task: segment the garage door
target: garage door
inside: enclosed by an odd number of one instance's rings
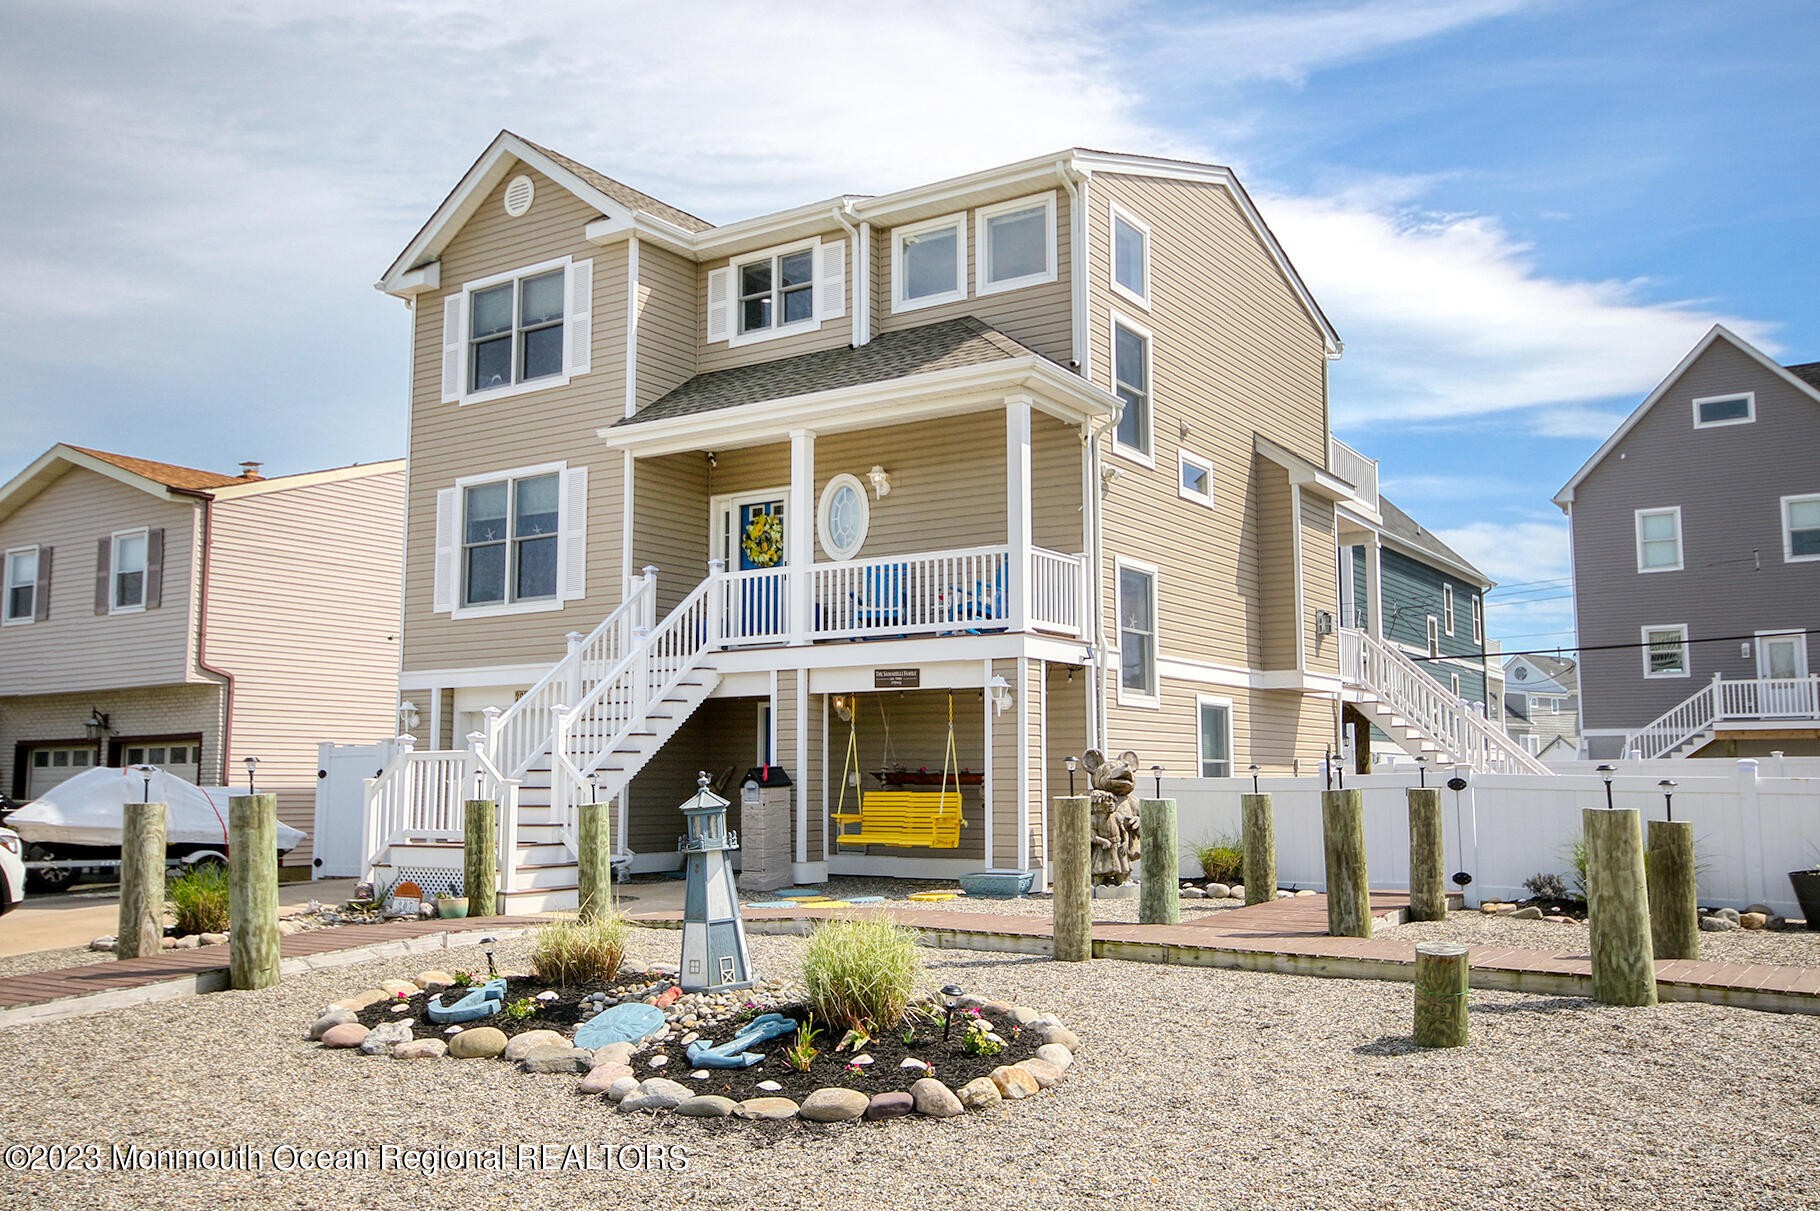
[[[27,799],[35,799],[62,782],[93,767],[97,762],[97,753],[93,747],[43,746],[30,749]]]
[[[121,753],[126,765],[149,764],[192,783],[199,783],[200,745],[193,743],[132,744],[125,746]]]

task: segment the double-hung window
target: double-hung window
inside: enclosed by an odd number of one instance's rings
[[[559,474],[553,473],[470,485],[463,492],[462,567],[462,604],[471,607],[556,599],[558,592],[558,552],[560,509]]]
[[[1156,574],[1154,570],[1122,563],[1118,564],[1118,616],[1121,663],[1120,698],[1157,699]]]
[[[562,374],[564,366],[564,272],[561,268],[473,290],[469,299],[469,393],[489,391]]]
[[[1232,777],[1232,706],[1231,701],[1203,696],[1199,700],[1200,777],[1223,778]]]
[[[1680,624],[1664,626],[1647,626],[1642,628],[1644,655],[1644,677],[1649,678],[1680,678],[1689,676],[1688,645],[1687,626]]]
[[[1112,285],[1114,290],[1136,304],[1148,309],[1150,302],[1149,227],[1140,220],[1115,205],[1111,209],[1112,245]]]
[[[1638,569],[1639,573],[1677,571],[1683,568],[1683,556],[1680,507],[1636,510],[1635,518]]]
[[[966,222],[964,214],[946,217],[897,229],[893,234],[893,312],[908,311],[966,298]]]
[[[1820,560],[1820,493],[1782,497],[1782,514],[1785,562]]]
[[[814,319],[814,252],[811,247],[745,262],[738,267],[738,332],[743,335],[808,323]]]
[[[846,241],[814,238],[735,257],[726,265],[709,271],[706,279],[705,340],[734,347],[818,330],[824,321],[845,315]]]
[[[977,292],[982,295],[1054,281],[1057,277],[1056,242],[1056,202],[1054,192],[981,208],[975,212],[978,262]]]
[[[1754,393],[1748,392],[1721,396],[1697,398],[1692,401],[1695,428],[1702,428],[1749,423],[1754,421]]]
[[[3,621],[8,624],[32,622],[39,614],[40,548],[36,546],[9,551],[4,556],[4,580]]]
[[[1436,658],[1439,654],[1439,621],[1437,617],[1429,614],[1426,618],[1426,640],[1427,656]]]
[[[1455,621],[1454,592],[1452,584],[1443,584],[1443,612],[1444,628],[1447,635],[1451,636],[1455,635]]]
[[[1124,405],[1114,432],[1114,450],[1147,463],[1152,459],[1152,346],[1149,332],[1114,315],[1112,328],[1112,375],[1116,393]]]
[[[1472,638],[1475,644],[1482,644],[1484,640],[1483,601],[1482,597],[1479,593],[1475,592],[1471,599],[1472,621]]]
[[[110,612],[127,612],[143,609],[146,604],[146,577],[148,562],[148,532],[142,529],[114,534],[112,541]]]

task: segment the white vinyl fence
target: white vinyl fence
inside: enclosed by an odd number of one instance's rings
[[[1645,821],[1665,818],[1662,778],[1674,779],[1673,818],[1694,822],[1701,905],[1741,907],[1761,901],[1786,916],[1801,916],[1786,874],[1820,862],[1820,758],[1618,762],[1611,786],[1616,807],[1641,809]],[[1464,790],[1442,789],[1447,870],[1473,876],[1464,891],[1467,903],[1528,897],[1522,881],[1537,873],[1569,874],[1583,809],[1605,806],[1605,778],[1589,762],[1577,762],[1553,775],[1459,773],[1468,781]],[[1262,778],[1258,789],[1272,793],[1280,886],[1324,890],[1320,795],[1325,781],[1318,777]],[[1406,788],[1418,783],[1413,772],[1345,777],[1346,788],[1363,790],[1370,885],[1382,889],[1407,889],[1409,858]],[[1224,834],[1236,840],[1241,832],[1240,794],[1252,790],[1252,779],[1163,779],[1163,794],[1178,799],[1183,877],[1202,873],[1188,850],[1194,841]],[[1429,772],[1428,785],[1441,785],[1456,771]]]

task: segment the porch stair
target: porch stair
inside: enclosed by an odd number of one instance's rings
[[[1481,772],[1522,773],[1549,775],[1555,772],[1526,751],[1516,739],[1445,688],[1403,652],[1357,628],[1341,628],[1341,667],[1345,699],[1412,756],[1438,764],[1464,765]]]
[[[1820,674],[1803,677],[1727,679],[1716,673],[1711,681],[1652,722],[1625,738],[1624,753],[1639,752],[1644,760],[1693,756],[1716,738],[1723,723],[1769,725],[1820,721]]]

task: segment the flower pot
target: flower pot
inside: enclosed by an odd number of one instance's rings
[[[466,918],[468,914],[469,903],[467,897],[453,897],[436,900],[436,905],[439,918],[446,919]]]
[[[1788,876],[1809,930],[1820,930],[1820,869],[1789,872]]]

